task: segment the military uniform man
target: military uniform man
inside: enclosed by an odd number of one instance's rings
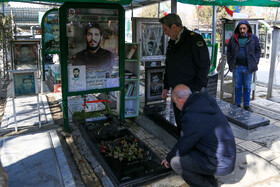
[[[208,80],[208,74],[210,66],[210,62],[208,49],[204,40],[201,35],[191,31],[182,25],[182,22],[179,16],[173,13],[171,13],[158,20],[162,25],[165,34],[170,37],[168,44],[165,63],[166,67],[164,81],[164,88],[162,92],[162,98],[168,98],[167,94],[169,89],[173,89],[176,85],[180,84],[184,84],[190,88],[192,92],[198,92],[202,90],[202,88],[206,87]],[[178,119],[180,112],[173,103],[173,108],[178,129],[178,134],[180,131],[180,125]]]

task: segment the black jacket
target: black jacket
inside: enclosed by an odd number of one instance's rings
[[[225,116],[220,109],[214,97],[211,96],[206,93],[201,94],[193,93],[184,104],[180,117],[181,127],[181,133],[177,143],[167,155],[166,160],[170,163],[171,159],[175,156],[181,157],[187,155],[191,157],[196,164],[207,171],[217,175],[225,175],[231,173],[234,168],[236,157],[236,147],[233,133]]]
[[[184,84],[188,86],[193,91],[200,91],[204,87],[206,87],[208,80],[208,74],[210,66],[210,62],[208,49],[204,40],[201,35],[191,31],[184,27],[184,29],[180,39],[176,45],[174,40],[169,40],[167,49],[166,58],[166,68],[164,80],[164,89],[174,88],[177,84]]]
[[[234,34],[230,39],[227,49],[227,62],[229,66],[229,69],[232,73],[235,69],[236,65],[236,60],[239,50],[239,44],[238,37],[240,32],[238,27],[242,24],[246,24],[248,27],[248,33],[249,37],[247,43],[246,41],[245,47],[247,59],[247,65],[249,73],[252,73],[258,70],[258,65],[260,57],[261,51],[259,40],[257,36],[253,34],[252,35],[252,30],[250,24],[245,20],[239,22],[235,30]]]

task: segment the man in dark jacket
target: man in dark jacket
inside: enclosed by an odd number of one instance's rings
[[[243,89],[244,109],[253,112],[249,105],[250,99],[251,85],[252,77],[252,73],[258,70],[258,65],[260,57],[261,50],[258,37],[252,33],[252,28],[246,20],[244,20],[239,22],[234,32],[234,34],[231,38],[228,44],[227,51],[227,60],[229,67],[229,71],[233,72],[235,88],[235,106],[236,104],[239,108],[241,104],[242,92],[242,87]]]
[[[206,93],[192,93],[188,87],[182,84],[180,84],[173,89],[171,97],[176,106],[181,110],[180,119],[182,129],[178,141],[162,162],[166,168],[172,167],[173,170],[177,173],[192,187],[197,187],[199,186],[204,187],[217,186],[218,183],[214,175],[225,175],[231,173],[234,169],[236,157],[236,147],[233,133],[226,118],[220,109],[215,99]]]
[[[179,16],[173,13],[171,13],[158,20],[162,25],[165,34],[170,37],[168,44],[165,63],[166,67],[164,79],[164,88],[162,92],[162,97],[163,99],[167,98],[167,94],[169,89],[174,87],[179,84],[184,84],[188,86],[193,92],[200,91],[204,87],[206,87],[208,80],[208,74],[210,66],[210,62],[208,49],[204,40],[201,35],[198,34],[189,30],[185,27],[183,27],[182,22]],[[180,133],[180,127],[178,124],[178,117],[180,112],[173,103],[173,107],[178,130]]]

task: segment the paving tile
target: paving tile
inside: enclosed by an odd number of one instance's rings
[[[258,144],[251,141],[245,141],[241,143],[238,145],[245,149],[251,152],[252,152],[258,149],[262,148],[262,146]]]
[[[280,157],[277,158],[271,161],[271,164],[275,165],[279,170],[280,168]]]
[[[253,152],[255,153],[255,154],[263,158],[268,161],[272,161],[273,160],[280,157],[280,153],[273,152],[273,151],[265,147],[263,147]]]
[[[235,137],[235,140],[236,144],[239,144],[245,141],[245,140],[240,139]]]

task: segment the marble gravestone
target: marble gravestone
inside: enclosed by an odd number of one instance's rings
[[[165,100],[161,99],[161,95],[163,88],[163,81],[164,77],[165,69],[162,65],[157,67],[145,67],[145,104],[143,114],[151,120],[158,126],[162,128],[166,131],[173,136],[177,137],[176,125],[171,98],[169,97]],[[155,83],[160,84],[159,89],[156,93],[152,91],[153,86]],[[156,75],[157,79],[153,79]]]
[[[222,111],[226,116],[228,120],[229,121],[247,130],[249,130],[262,126],[267,125],[271,122],[269,120],[255,113],[252,113],[236,106],[226,102],[219,99],[216,99],[218,104]]]

